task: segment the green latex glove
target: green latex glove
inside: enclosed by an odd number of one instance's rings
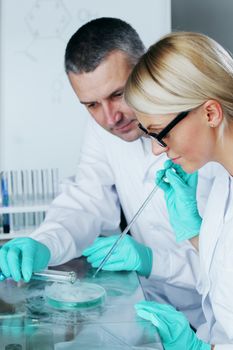
[[[189,323],[183,313],[177,311],[176,309],[169,305],[156,303],[157,302],[143,301],[135,305],[135,308],[138,315],[144,319],[150,321],[154,324],[158,331],[160,335],[165,350],[211,350],[211,345],[204,342],[198,339],[196,335],[190,327]]]
[[[12,277],[17,283],[20,279],[24,279],[25,283],[29,281],[31,277],[33,272],[41,270],[47,267],[50,257],[50,252],[48,248],[43,244],[31,238],[27,237],[21,238],[16,238],[4,244],[0,250],[0,268],[3,274],[7,277]]]
[[[167,160],[164,165],[164,169],[157,172],[156,175],[156,184],[164,191],[170,222],[176,234],[176,241],[178,242],[197,236],[199,233],[202,220],[199,214],[197,206],[196,194],[198,177],[198,173],[187,174],[179,165],[175,164],[170,160]]]
[[[141,275],[148,277],[150,274],[152,267],[152,251],[150,248],[143,245],[137,242],[129,235],[125,235],[116,247],[112,254],[103,266],[103,270],[114,271],[120,271],[124,270],[131,271],[137,271]],[[119,237],[119,235],[113,235],[115,236],[97,238],[92,245],[83,251],[83,255],[87,257],[87,261],[92,264],[93,267],[97,268],[100,264],[115,242]]]

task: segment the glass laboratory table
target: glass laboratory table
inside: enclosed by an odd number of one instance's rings
[[[106,294],[105,300],[102,304],[89,308],[64,310],[55,308],[48,303],[44,292],[52,282],[32,280],[28,284],[21,282],[17,283],[9,279],[0,283],[0,350],[76,350],[121,350],[132,349],[136,350],[163,349],[158,335],[155,328],[151,323],[140,318],[135,313],[134,304],[144,299],[143,292],[135,272],[116,272],[100,271],[93,280],[94,271],[83,257],[53,268],[65,271],[76,271],[81,282],[92,282],[104,287]]]

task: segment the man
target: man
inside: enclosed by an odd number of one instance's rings
[[[65,67],[70,83],[79,100],[87,109],[92,117],[88,122],[75,182],[65,183],[63,191],[53,202],[42,225],[28,238],[19,238],[6,243],[0,251],[0,266],[4,274],[18,280],[23,277],[27,282],[31,277],[32,271],[40,270],[48,265],[57,265],[84,254],[95,268],[98,265],[115,240],[117,236],[94,239],[102,232],[116,230],[120,221],[120,204],[124,212],[128,223],[153,188],[155,171],[162,167],[166,157],[153,157],[149,139],[142,137],[134,113],[126,104],[123,98],[124,87],[131,70],[144,51],[144,47],[138,35],[130,25],[118,19],[110,18],[99,18],[84,25],[72,36],[66,48]],[[186,313],[193,326],[197,326],[202,316],[199,296],[195,289],[199,265],[197,252],[188,241],[178,245],[175,241],[169,222],[162,191],[159,189],[131,229],[132,238],[128,234],[104,267],[110,270],[136,270],[142,277],[142,282],[147,297],[172,304]],[[209,186],[209,179],[205,182]]]

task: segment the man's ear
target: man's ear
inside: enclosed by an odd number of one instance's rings
[[[216,127],[220,125],[223,119],[223,112],[221,104],[218,101],[214,100],[208,100],[208,101],[204,103],[203,107],[205,112],[206,120],[209,126],[212,127]]]

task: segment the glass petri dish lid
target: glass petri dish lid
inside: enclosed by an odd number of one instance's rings
[[[67,284],[55,283],[45,288],[45,299],[49,305],[55,308],[60,309],[76,309],[91,308],[102,305],[104,303],[106,296],[106,292],[104,288],[98,284],[82,282],[78,282],[73,285]]]

